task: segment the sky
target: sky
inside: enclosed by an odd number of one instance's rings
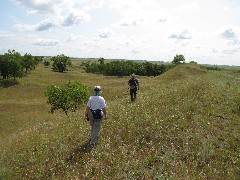
[[[132,60],[139,60],[171,62],[175,56],[180,54],[184,55],[186,62],[194,61],[200,64],[225,65],[240,65],[240,0],[0,0],[0,55],[5,53],[9,50],[13,49],[22,54],[29,53],[35,56],[54,56],[63,54],[70,57],[85,58],[125,59]]]

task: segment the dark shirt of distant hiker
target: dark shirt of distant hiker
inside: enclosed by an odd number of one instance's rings
[[[139,90],[139,80],[137,79],[135,74],[134,73],[130,76],[132,76],[131,79],[129,79],[128,83],[130,91],[131,102],[132,101],[134,101],[137,97],[137,90]]]
[[[103,117],[106,119],[107,117],[106,103],[104,98],[100,95],[101,89],[101,87],[99,86],[95,86],[94,89],[94,95],[89,98],[86,109],[85,110],[85,117],[84,117],[87,122],[88,120],[91,126],[91,131],[90,140],[89,142],[91,147],[93,147],[96,145],[98,137],[100,133],[100,130]]]

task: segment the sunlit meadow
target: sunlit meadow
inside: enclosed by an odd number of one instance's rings
[[[140,89],[137,100],[132,103],[128,94],[127,80],[131,77],[109,77],[93,74],[87,74],[82,70],[78,61],[74,61],[71,69],[65,73],[52,72],[51,67],[45,67],[41,64],[25,78],[18,79],[18,83],[1,83],[0,90],[0,128],[1,132],[0,147],[0,179],[145,179],[238,179],[240,174],[240,71],[236,68],[223,68],[219,71],[208,70],[198,65],[190,64],[180,65],[157,77],[137,77],[140,81]],[[96,148],[91,149],[86,146],[89,136],[90,128],[88,123],[83,121],[84,106],[76,112],[67,117],[63,112],[49,113],[50,107],[44,94],[47,87],[52,84],[62,86],[70,80],[75,80],[84,84],[91,90],[94,85],[101,85],[103,89],[102,94],[106,100],[109,118],[103,121],[100,137]]]

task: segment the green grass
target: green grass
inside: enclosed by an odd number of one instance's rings
[[[7,82],[1,82],[0,109],[0,129],[1,133],[0,146],[0,179],[137,179],[238,179],[240,172],[240,116],[239,103],[240,99],[239,70],[233,70],[209,71],[197,65],[180,65],[157,77],[138,77],[140,81],[140,91],[136,102],[131,103],[127,90],[127,80],[131,77],[107,77],[99,75],[85,73],[80,67],[80,63],[76,61],[68,73],[60,73],[52,72],[50,68],[40,65],[26,77],[19,79],[17,83]],[[109,119],[103,122],[100,138],[97,147],[93,149],[84,148],[89,137],[90,127],[83,119],[84,107],[68,118],[63,112],[49,113],[50,108],[44,93],[49,84],[63,85],[70,80],[76,80],[88,86],[89,90],[95,85],[101,85],[103,89],[102,95],[106,98],[109,115]]]

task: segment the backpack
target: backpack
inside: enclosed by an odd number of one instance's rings
[[[135,78],[131,78],[129,81],[130,89],[133,89],[137,87],[138,80]]]
[[[96,119],[101,119],[102,117],[102,110],[101,109],[97,109],[95,110],[91,110],[92,112],[93,118]]]

